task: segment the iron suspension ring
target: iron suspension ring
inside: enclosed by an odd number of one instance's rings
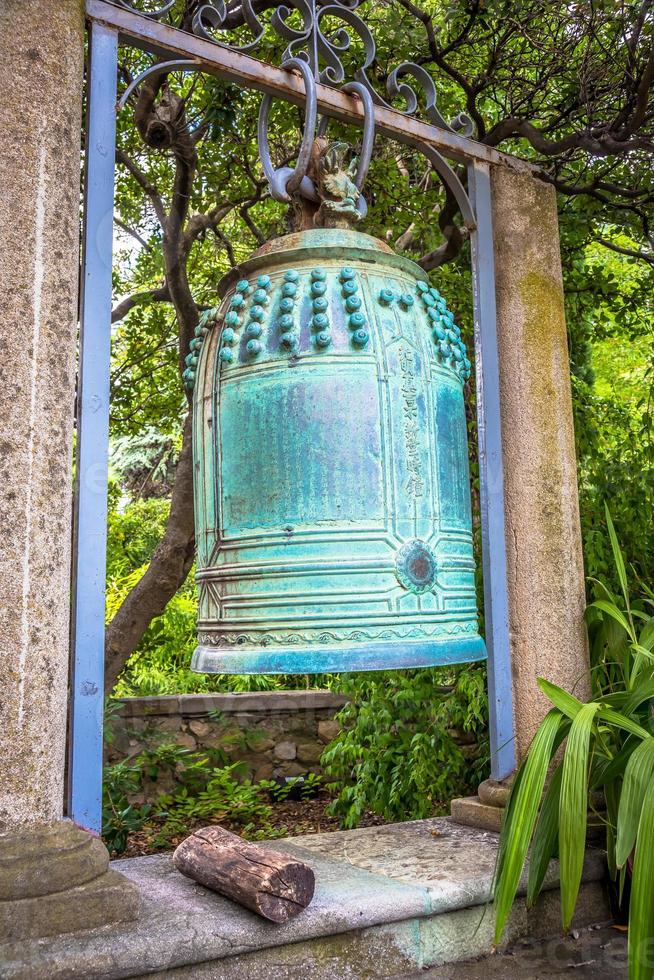
[[[342,86],[342,91],[358,96],[361,100],[364,111],[364,121],[362,141],[362,146],[354,182],[359,191],[362,191],[372,157],[375,138],[375,123],[374,104],[370,92],[362,83],[354,81]]]
[[[270,106],[272,102],[272,95],[265,94],[261,103],[258,121],[257,132],[260,160],[266,177],[269,183],[271,195],[275,200],[285,203],[291,202],[291,194],[299,190],[311,199],[315,199],[315,190],[312,183],[306,176],[315,135],[317,118],[317,100],[315,79],[307,62],[298,58],[292,58],[282,63],[282,67],[289,70],[296,69],[303,77],[306,95],[304,132],[295,168],[285,167],[275,169],[271,161],[268,135]]]

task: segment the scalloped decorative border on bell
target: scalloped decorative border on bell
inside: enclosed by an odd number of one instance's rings
[[[269,242],[221,283],[222,304],[202,321],[200,342],[191,346],[188,370],[193,374],[196,536],[199,597],[198,645],[191,665],[197,672],[306,673],[415,667],[480,660],[487,655],[477,625],[466,424],[463,387],[472,369],[458,329],[442,295],[427,283],[420,268],[371,237],[344,229],[312,229]]]

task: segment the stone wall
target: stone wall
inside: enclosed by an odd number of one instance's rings
[[[252,693],[180,695],[130,698],[119,701],[119,710],[109,723],[108,761],[114,762],[135,756],[145,748],[168,742],[193,750],[223,749],[231,762],[244,762],[244,774],[255,780],[320,772],[319,760],[325,745],[337,735],[339,728],[334,716],[346,702],[345,698],[326,691],[274,691]],[[171,790],[169,775],[147,789],[147,797]]]

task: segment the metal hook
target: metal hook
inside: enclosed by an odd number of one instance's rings
[[[354,180],[356,186],[361,191],[367,175],[373,152],[375,137],[375,123],[374,104],[370,93],[366,87],[361,83],[354,81],[342,86],[342,91],[358,96],[362,101],[364,112],[364,122],[362,142],[362,147]]]
[[[312,183],[306,176],[316,131],[317,111],[317,100],[315,79],[307,62],[298,58],[293,58],[283,62],[282,67],[290,70],[295,69],[301,73],[304,81],[306,95],[304,132],[295,168],[286,167],[275,169],[271,161],[268,137],[269,113],[272,97],[268,94],[264,95],[260,108],[257,131],[260,160],[270,187],[271,197],[286,204],[291,201],[291,194],[299,190],[305,196],[315,199],[315,190]]]

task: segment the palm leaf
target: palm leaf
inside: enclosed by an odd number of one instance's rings
[[[616,597],[609,588],[606,583],[592,576],[588,576],[588,582],[593,582],[604,594],[609,601],[616,603]]]
[[[628,942],[630,980],[652,980],[652,941],[654,937],[654,889],[651,884],[654,880],[654,781],[650,781],[644,797],[638,828],[631,890]]]
[[[601,720],[606,722],[637,736],[642,739],[648,739],[650,735],[648,731],[621,712],[617,712],[610,708],[604,707],[592,701],[599,709],[598,716]]]
[[[641,629],[639,637],[639,644],[649,650],[654,649],[654,617],[646,617],[645,625]]]
[[[651,649],[651,643],[654,639],[654,637],[651,637],[649,646],[644,646],[639,643],[634,643],[631,645],[631,649],[638,654],[639,654],[646,660],[650,662],[654,662],[654,655]]]
[[[574,719],[582,706],[582,702],[558,686],[543,678],[537,678],[537,683],[541,690],[561,713],[572,719]]]
[[[624,774],[627,762],[638,744],[634,739],[628,739],[616,755],[611,758],[607,757],[594,760],[590,790],[606,787],[617,779],[621,779]]]
[[[540,725],[530,747],[528,755],[521,767],[510,796],[501,837],[494,900],[496,916],[495,941],[499,943],[516,894],[522,870],[524,866],[538,811],[546,776],[562,717],[560,712],[551,710]]]
[[[616,568],[616,570],[627,608],[629,608],[629,594],[626,571],[623,557],[610,513],[607,503],[605,505],[605,511],[608,531]]]
[[[616,832],[620,790],[620,784],[618,778],[606,783],[604,787],[604,797],[606,802],[607,814],[606,832],[607,836],[607,859],[609,874],[612,880],[615,881],[618,871],[615,856]],[[622,889],[622,880],[620,884]]]
[[[592,602],[588,608],[595,608],[604,612],[610,616],[631,636],[631,629],[628,620],[617,606],[607,600],[599,599]]]
[[[555,855],[559,825],[559,802],[562,778],[562,765],[559,765],[553,775],[545,796],[534,835],[529,861],[527,904],[533,905],[540,892],[550,860]]]
[[[620,798],[617,823],[616,864],[622,868],[634,848],[645,793],[654,775],[654,738],[650,737],[639,744],[630,757],[625,770],[623,786]]]
[[[654,698],[654,678],[650,677],[643,681],[628,695],[628,699],[625,701],[623,711],[625,715],[632,715],[641,704],[648,700]]]
[[[568,930],[573,915],[580,885],[585,851],[586,838],[590,736],[600,705],[594,701],[582,706],[573,721],[568,737],[564,759],[559,811],[559,837],[561,905],[563,928]]]

